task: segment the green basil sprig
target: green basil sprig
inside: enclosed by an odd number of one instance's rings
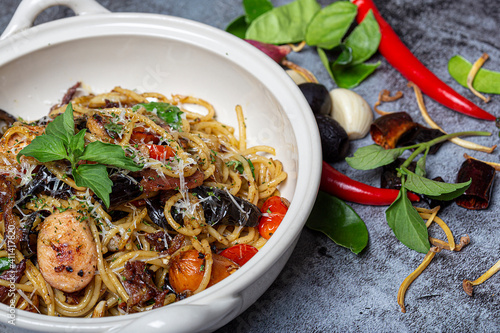
[[[43,135],[37,137],[17,155],[17,161],[22,155],[33,157],[42,163],[60,160],[68,160],[71,165],[73,177],[77,186],[86,187],[90,188],[104,203],[108,208],[110,203],[109,195],[111,192],[113,183],[109,178],[106,165],[112,166],[133,171],[137,171],[141,170],[143,166],[135,163],[131,158],[126,156],[124,151],[121,146],[98,141],[92,142],[85,146],[85,142],[84,137],[86,130],[82,130],[75,134],[72,103],[69,103],[64,113],[56,117],[52,122],[48,124]],[[83,164],[79,165],[79,161],[90,161],[97,162],[97,164]]]
[[[386,211],[386,219],[398,240],[408,247],[419,252],[427,253],[430,247],[427,229],[424,222],[406,195],[407,191],[423,194],[433,199],[446,200],[452,200],[464,193],[470,185],[471,181],[455,184],[439,182],[425,178],[425,162],[430,147],[455,137],[472,135],[483,136],[488,136],[492,133],[479,131],[469,131],[449,134],[444,135],[429,141],[409,146],[390,149],[385,149],[376,145],[371,145],[359,148],[352,157],[346,158],[347,163],[353,168],[361,170],[368,170],[387,165],[393,162],[407,150],[414,150],[411,154],[403,163],[398,170],[402,185],[398,197]],[[406,168],[422,153],[424,154],[418,159],[415,174]]]
[[[360,253],[364,249],[368,243],[368,231],[366,225],[356,212],[351,207],[341,200],[322,191],[319,191],[314,207],[306,223],[307,227],[314,230],[319,231],[323,233],[337,244],[347,248],[356,254]]]

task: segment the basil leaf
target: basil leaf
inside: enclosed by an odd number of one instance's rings
[[[331,70],[333,74],[332,78],[334,79],[337,85],[341,88],[350,89],[356,87],[379,67],[381,63],[379,60],[377,63],[371,64],[364,63],[355,65],[339,66],[338,65],[332,66]]]
[[[42,163],[47,162],[55,161],[65,159],[68,157],[66,149],[62,139],[54,136],[45,134],[37,137],[33,139],[31,143],[24,148],[18,153],[17,158],[18,162],[22,155],[33,157]]]
[[[405,186],[403,179],[402,179],[404,186],[402,186],[397,198],[386,211],[386,217],[388,224],[393,231],[397,239],[409,248],[422,253],[427,253],[431,247],[428,238],[428,232],[425,223],[411,203],[411,201],[407,198]]]
[[[343,37],[347,32],[357,13],[357,6],[347,1],[338,1],[340,2],[335,2],[321,9],[313,18],[309,24],[306,31],[305,38],[307,44],[313,46],[318,46],[322,48],[329,49],[339,45]]]
[[[113,182],[109,179],[107,169],[105,165],[99,164],[83,164],[72,170],[72,174],[74,178],[76,185],[78,186],[90,188],[104,203],[109,208],[110,201],[109,194],[111,193],[112,189]]]
[[[413,192],[423,194],[433,199],[442,200],[452,200],[464,193],[471,184],[471,179],[467,182],[454,184],[435,181],[424,177],[419,176],[405,168],[400,171],[406,176],[405,184],[405,188]]]
[[[168,103],[160,102],[152,102],[148,103],[141,103],[136,105],[131,109],[136,112],[139,108],[143,107],[149,112],[156,113],[158,116],[160,118],[169,124],[172,128],[176,129],[180,129],[182,125],[182,121],[181,116],[183,113],[178,107]]]
[[[317,50],[317,52],[322,63],[325,68],[332,79],[334,77],[333,74],[330,63],[330,61],[326,52],[324,49],[318,47]]]
[[[116,167],[125,169],[133,171],[138,171],[142,169],[142,166],[135,163],[132,158],[125,156],[125,153],[121,146],[113,144],[101,142],[102,141],[94,141],[87,145],[84,152],[80,157],[81,160],[93,161],[102,164],[111,165]]]
[[[479,92],[493,94],[500,94],[500,72],[491,71],[486,69],[480,68],[474,78],[472,86]],[[467,88],[467,77],[473,65],[460,55],[455,55],[448,61],[448,70],[450,74],[458,83]]]
[[[85,138],[84,138],[86,131],[86,129],[84,129],[79,131],[76,135],[72,136],[68,145],[68,158],[72,164],[74,164],[78,162],[79,158],[83,153],[85,149]]]
[[[370,10],[363,20],[353,31],[347,38],[345,41],[345,46],[352,49],[352,58],[351,65],[361,64],[367,60],[377,51],[381,38],[380,29],[371,9]]]
[[[247,23],[251,23],[253,21],[258,17],[263,14],[273,9],[274,7],[272,3],[268,0],[243,0],[243,5],[245,12],[245,18]]]
[[[360,253],[368,243],[368,231],[364,222],[354,210],[343,201],[322,191],[319,191],[312,211],[306,223],[307,227],[314,230],[319,231],[323,233],[337,244],[344,247],[348,248],[356,254]]]
[[[0,272],[2,272],[11,268],[11,260],[7,257],[3,257],[1,258],[0,259]]]
[[[426,175],[425,166],[426,168],[426,155],[428,154],[425,154],[425,156],[420,158],[417,162],[416,164],[415,173],[419,176],[425,177]]]
[[[349,47],[344,45],[345,44],[341,44],[335,48],[337,48],[341,51],[340,52],[336,59],[333,63],[333,65],[346,65],[352,62],[353,56],[352,52],[353,52],[352,48]]]
[[[64,142],[64,144],[69,144],[71,138],[74,134],[74,120],[72,104],[69,103],[64,113],[59,115],[51,122],[46,126],[45,133],[46,134],[54,136],[58,138]]]
[[[281,44],[301,42],[305,39],[307,25],[313,17],[322,7],[315,0],[296,0],[288,4],[274,8],[261,15],[252,22],[248,28],[245,38],[255,40],[266,43],[275,44]]]
[[[374,144],[366,146],[357,149],[352,157],[348,157],[345,159],[349,165],[355,169],[362,170],[369,170],[374,169],[381,166],[387,165],[395,161],[398,157],[402,155],[405,150],[404,148],[385,149],[379,145]]]
[[[249,25],[247,22],[246,17],[243,15],[230,22],[229,25],[225,28],[226,32],[230,33],[242,39],[244,39],[247,30]]]

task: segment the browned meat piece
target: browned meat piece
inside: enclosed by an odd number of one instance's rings
[[[144,169],[139,174],[143,177],[139,184],[147,191],[172,190],[180,187],[180,179],[167,176],[161,178],[156,171],[152,169]],[[203,182],[204,176],[203,172],[197,170],[194,174],[184,179],[187,188],[191,189],[200,186]]]
[[[138,305],[142,305],[153,298],[155,301],[155,308],[162,306],[166,295],[169,292],[159,290],[153,282],[153,272],[146,268],[146,264],[141,261],[127,261],[123,275],[124,280],[123,285],[129,296],[130,296],[127,302],[127,310],[130,311],[131,307]]]

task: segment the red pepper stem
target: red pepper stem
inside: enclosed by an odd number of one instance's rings
[[[372,11],[379,25],[381,34],[381,40],[379,46],[379,51],[393,67],[401,73],[404,77],[413,82],[427,95],[439,103],[458,112],[480,119],[493,121],[497,118],[476,105],[458,93],[440,79],[421,63],[404,44],[389,24],[382,17],[372,0],[352,0],[350,1],[358,7],[357,22],[361,22],[369,11]]]
[[[320,190],[324,191],[342,200],[367,205],[376,205],[383,206],[392,204],[396,199],[400,190],[379,188],[368,185],[352,179],[338,171],[330,165],[323,161],[322,173],[320,186]],[[414,193],[408,192],[407,193],[408,198],[412,201],[420,201],[420,197]]]

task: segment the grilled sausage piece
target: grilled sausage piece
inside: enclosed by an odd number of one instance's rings
[[[74,210],[66,210],[68,211],[54,213],[45,219],[42,225],[38,236],[37,249],[38,261],[41,273],[47,282],[54,288],[70,293],[81,290],[87,286],[93,278],[96,271],[97,263],[97,254],[96,245],[91,232],[84,215],[81,214]]]

